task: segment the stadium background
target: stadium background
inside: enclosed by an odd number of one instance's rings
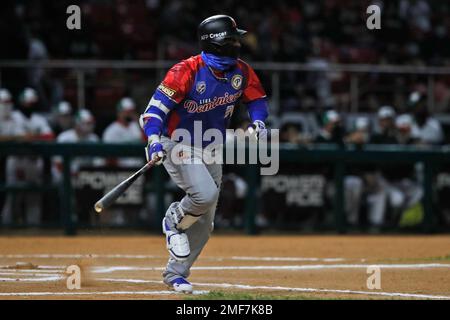
[[[281,1],[274,3],[223,1],[214,4],[204,1],[105,1],[76,1],[81,9],[81,30],[67,30],[66,25],[68,1],[4,1],[1,17],[1,39],[5,45],[1,51],[0,71],[1,87],[11,91],[16,111],[21,109],[20,94],[25,87],[34,87],[39,97],[36,108],[54,126],[58,115],[57,105],[62,101],[70,102],[74,113],[82,109],[90,110],[95,118],[95,132],[100,138],[108,125],[115,121],[117,104],[124,96],[133,98],[138,113],[143,110],[165,71],[176,61],[198,53],[196,26],[205,17],[221,11],[232,15],[249,34],[243,39],[242,58],[254,66],[268,93],[271,109],[270,126],[281,129],[282,167],[279,178],[256,178],[246,166],[227,166],[216,223],[217,230],[245,230],[250,233],[287,230],[296,232],[345,231],[379,232],[388,231],[424,231],[444,231],[449,229],[447,164],[445,158],[450,137],[449,47],[444,45],[449,39],[449,4],[439,1]],[[13,222],[3,223],[4,231],[30,226],[58,228],[67,225],[67,202],[71,202],[77,217],[71,222],[83,229],[93,227],[130,227],[157,230],[163,209],[179,192],[162,170],[154,170],[139,187],[139,206],[122,206],[105,213],[102,219],[94,214],[91,204],[102,194],[98,190],[78,188],[72,200],[60,195],[55,201],[54,191],[62,189],[52,176],[52,151],[44,152],[44,167],[39,183],[27,181],[20,187],[6,182],[6,158],[12,148],[42,151],[41,142],[3,142],[1,205],[6,202],[7,194],[14,195],[43,185],[41,219],[36,225],[27,221],[27,210],[17,205]],[[406,159],[412,154],[415,161],[388,183],[375,185],[387,194],[383,220],[373,224],[368,216],[370,205],[367,200],[373,192],[376,172],[397,171],[406,165],[381,164],[387,153],[374,154],[375,163],[365,163],[349,167],[329,166],[340,151],[348,158],[364,156],[364,150],[370,150],[369,138],[379,130],[377,111],[383,106],[392,106],[398,115],[415,113],[409,99],[411,92],[418,92],[430,115],[441,123],[443,136],[436,144],[425,141],[398,142],[380,150],[396,152],[399,158]],[[407,198],[412,188],[419,194],[419,201],[398,207],[389,204],[390,188],[405,177],[414,186],[409,189],[397,190]],[[329,110],[338,111],[344,129],[331,145],[318,143],[322,126],[329,122]],[[381,30],[368,30],[366,7],[377,3],[382,9]],[[122,170],[110,154],[102,166],[86,168],[85,172],[110,172],[118,182],[117,172]],[[142,157],[135,146],[121,149],[111,145],[98,148],[104,152],[125,152]],[[233,128],[246,125],[245,107],[233,116]],[[432,153],[433,167],[428,168],[420,159],[427,152]],[[72,185],[79,185],[74,176]],[[427,208],[431,216],[423,215]],[[316,154],[322,162],[313,159]]]
[[[0,12],[0,88],[8,88],[12,99],[0,91],[0,299],[180,299],[187,298],[167,290],[160,277],[168,258],[163,237],[160,233],[160,220],[171,200],[182,195],[161,167],[150,170],[115,206],[97,216],[92,205],[106,191],[133,172],[144,160],[144,142],[136,136],[133,143],[106,139],[106,129],[134,113],[130,108],[134,101],[136,115],[142,112],[167,69],[179,60],[198,53],[195,28],[203,18],[222,12],[233,16],[240,27],[249,31],[243,42],[242,58],[254,66],[268,93],[271,113],[270,128],[280,128],[280,173],[274,176],[260,177],[257,165],[227,165],[213,235],[193,268],[189,279],[197,292],[189,299],[354,299],[449,299],[450,153],[450,58],[450,4],[444,1],[418,0],[367,1],[349,0],[255,1],[109,0],[71,1],[3,0]],[[52,131],[34,131],[5,117],[8,106],[17,114],[38,115],[41,127],[50,127]],[[381,7],[381,30],[366,29],[367,7],[373,3]],[[73,264],[82,268],[81,290],[68,290],[66,268]],[[81,7],[81,30],[68,30],[66,8],[74,3]],[[368,286],[368,267],[376,265],[382,269],[381,289]],[[246,114],[244,105],[233,115],[232,128],[246,127]],[[73,144],[74,131],[65,131],[74,125],[86,141]],[[431,132],[413,127],[425,119],[431,126]],[[388,138],[379,134],[383,123],[391,124]],[[128,137],[118,134],[114,139],[121,140]]]

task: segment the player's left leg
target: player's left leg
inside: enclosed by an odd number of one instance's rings
[[[200,254],[209,239],[210,235],[213,230],[215,213],[219,195],[217,194],[214,202],[205,214],[191,226],[186,231],[189,240],[190,250],[190,254],[185,261],[180,261],[171,257],[163,274],[165,284],[171,284],[176,281],[181,277],[185,279],[190,275],[190,269]],[[222,165],[218,164],[213,164],[205,166],[219,189],[220,188],[222,177]],[[183,284],[186,288],[189,285]]]

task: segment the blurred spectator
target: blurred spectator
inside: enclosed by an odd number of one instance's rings
[[[424,33],[428,33],[431,28],[431,9],[427,1],[423,0],[401,0],[399,7],[399,16],[407,23],[409,23],[414,30],[419,30]]]
[[[420,185],[417,181],[416,173],[414,165],[406,164],[385,164],[379,167],[373,175],[366,176],[368,194],[367,198],[368,208],[368,220],[371,225],[378,228],[398,223],[403,213],[415,206],[420,206],[420,201],[423,195],[423,191]],[[408,145],[413,144],[418,140],[412,134],[413,120],[410,115],[405,114],[398,116],[395,120],[395,124],[396,132],[395,141],[391,138],[379,143]],[[389,215],[386,214],[389,210]]]
[[[298,144],[302,143],[301,142],[301,137],[300,130],[297,123],[284,123],[280,130],[280,142]]]
[[[46,119],[35,111],[39,101],[36,91],[31,88],[25,88],[19,97],[20,111],[15,112],[14,116],[23,128],[25,139],[29,141],[51,140],[55,137]],[[3,224],[10,224],[19,219],[25,219],[28,224],[35,225],[41,222],[41,193],[30,191],[13,194],[9,194],[4,205],[2,218]],[[42,158],[34,156],[32,157],[12,156],[7,159],[6,169],[7,171],[7,185],[24,185],[31,184],[37,186],[43,183],[43,170],[44,162]]]
[[[90,111],[86,109],[82,109],[75,114],[75,128],[64,131],[58,135],[57,140],[58,143],[79,143],[99,142],[99,137],[94,132],[95,124],[95,120]],[[71,161],[71,171],[72,175],[76,175],[80,168],[84,166],[90,167],[92,166],[101,164],[101,160],[93,157],[79,157]],[[52,170],[54,181],[58,182],[62,180],[63,164],[63,159],[59,156],[53,158],[53,166]]]
[[[42,101],[42,106],[46,107],[41,110],[46,110],[49,104],[45,90],[46,76],[46,69],[42,67],[42,62],[48,61],[48,52],[44,42],[40,39],[34,36],[31,36],[29,42],[29,47],[28,60],[34,64],[28,68],[28,81],[30,85],[37,89],[38,94]]]
[[[314,141],[316,143],[335,143],[339,145],[343,145],[344,131],[344,127],[343,127],[340,115],[334,110],[330,110],[324,113],[323,120],[323,125],[318,135]]]
[[[85,109],[80,109],[75,115],[75,128],[64,131],[57,136],[57,143],[73,144],[78,143],[92,143],[99,142],[99,137],[94,133],[95,123],[95,119],[89,110]],[[100,195],[96,192],[89,189],[80,188],[82,189],[76,189],[73,195],[75,198],[73,201],[75,205],[77,220],[80,223],[92,222],[97,216],[92,215],[92,205]],[[92,156],[77,157],[72,159],[70,169],[72,181],[75,185],[79,172],[84,168],[90,168],[104,165],[103,159]],[[61,183],[63,178],[63,160],[61,156],[55,156],[53,159],[52,174],[54,183]]]
[[[222,181],[222,189],[216,215],[215,222],[219,228],[236,227],[241,227],[243,223],[244,204],[248,186],[246,181],[243,178],[236,174],[231,172],[224,175]]]
[[[412,127],[412,135],[418,138],[418,143],[426,145],[438,145],[442,143],[444,138],[443,131],[440,123],[434,118],[430,115],[428,110],[427,103],[427,96],[417,91],[410,93],[408,104],[413,114],[414,119],[414,123]]]
[[[329,110],[324,114],[323,121],[323,126],[315,140],[316,143],[332,143],[343,146],[344,142],[344,129],[341,117],[335,110]],[[360,207],[363,188],[363,183],[360,177],[353,175],[348,175],[344,177],[344,187],[345,209],[349,222],[352,223],[359,214]],[[335,192],[334,184],[332,180],[334,174],[327,169],[326,175],[328,183],[327,184],[326,193],[328,201],[331,202],[334,196]]]
[[[362,145],[368,142],[370,137],[370,133],[369,120],[364,117],[360,117],[356,119],[355,124],[355,130],[345,137],[345,143],[351,144]]]
[[[138,123],[136,109],[134,101],[130,97],[125,97],[120,100],[117,105],[117,119],[106,128],[103,134],[103,142],[108,143],[143,143],[145,140],[141,129]],[[143,158],[120,158],[118,159],[108,159],[109,163],[115,165],[122,167],[139,167],[143,165]]]
[[[20,109],[19,115],[22,119],[25,124],[26,129],[27,139],[32,141],[41,140],[53,140],[54,136],[53,132],[46,118],[42,115],[38,113],[39,99],[36,91],[32,88],[25,88],[20,95],[19,99]]]
[[[398,116],[395,121],[395,123],[397,130],[397,139],[400,144],[406,145],[410,145],[415,144],[420,141],[420,137],[418,135],[414,135],[414,121],[412,117],[408,114],[405,114]]]
[[[379,132],[372,134],[369,140],[369,143],[374,144],[397,144],[396,134],[395,119],[396,114],[394,109],[390,106],[382,106],[378,111],[377,115],[378,121]]]
[[[387,183],[384,176],[389,176],[390,172],[395,169],[381,167],[376,165],[370,165],[364,175],[364,179],[367,196],[367,218],[370,225],[377,228],[381,227],[385,224],[386,206],[393,207],[391,199],[388,205],[387,203]],[[377,115],[378,125],[379,131],[372,134],[369,140],[370,144],[399,144],[398,133],[396,125],[396,114],[394,109],[390,106],[383,106],[379,108]]]
[[[106,128],[103,134],[103,142],[112,144],[117,143],[143,143],[145,139],[137,120],[137,114],[134,101],[128,97],[124,97],[118,102],[116,107],[117,119]],[[125,215],[127,215],[129,220],[135,220],[138,215],[144,221],[148,215],[148,211],[132,208],[125,209],[119,208],[109,210],[112,223],[118,225],[123,224],[125,220]],[[108,158],[108,164],[125,168],[139,168],[144,164],[144,160],[142,157],[138,158]]]
[[[24,137],[26,132],[25,131],[25,127],[21,117],[13,110],[14,108],[12,97],[8,89],[0,88],[0,141],[16,140],[20,137]]]
[[[364,185],[363,176],[366,170],[367,165],[358,164],[354,164],[346,168],[348,175],[344,178],[345,198],[345,208],[347,215],[347,220],[350,225],[355,226],[359,223],[359,218],[363,199]],[[358,146],[362,146],[368,142],[370,138],[370,131],[369,120],[365,117],[358,117],[355,122],[353,131],[345,137],[345,144],[353,144]]]
[[[219,198],[219,202],[215,219],[215,223],[218,228],[241,227],[243,222],[244,201],[247,193],[248,184],[242,177],[234,172],[227,172],[229,171],[223,173],[222,184],[223,186]],[[244,143],[245,135],[237,134],[230,130],[227,130],[225,140],[225,144],[233,144],[240,139],[239,142]],[[248,118],[244,116],[237,121],[235,130],[242,130],[242,133],[246,131],[250,123]]]
[[[73,114],[72,107],[70,103],[66,101],[60,101],[57,105],[53,111],[52,118],[52,129],[56,136],[63,132],[73,128],[74,124]]]

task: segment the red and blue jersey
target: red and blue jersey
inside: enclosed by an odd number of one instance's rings
[[[268,110],[266,94],[254,70],[242,60],[238,60],[235,67],[225,72],[219,72],[207,66],[200,55],[182,61],[171,68],[162,82],[158,87],[153,95],[145,112],[141,117],[144,130],[147,136],[155,134],[161,134],[170,138],[176,129],[185,129],[189,131],[193,140],[195,121],[201,121],[202,127],[202,134],[207,130],[212,128],[217,129],[224,135],[234,109],[240,101],[246,103],[251,122],[259,120],[264,122],[268,115]]]

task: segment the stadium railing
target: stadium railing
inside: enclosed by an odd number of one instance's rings
[[[435,89],[435,78],[440,75],[450,75],[450,67],[411,66],[405,65],[380,65],[358,64],[337,64],[327,63],[324,65],[316,65],[305,63],[252,62],[252,67],[256,70],[270,72],[270,80],[271,86],[270,90],[271,108],[276,114],[280,108],[281,102],[281,86],[283,81],[280,75],[284,72],[320,72],[324,73],[345,72],[350,74],[349,88],[350,98],[349,112],[358,112],[361,90],[360,88],[361,84],[359,79],[361,74],[385,74],[418,75],[426,77],[428,102],[429,109],[433,112],[435,107],[434,93]],[[0,88],[2,85],[2,69],[11,68],[30,68],[37,69],[41,68],[50,69],[70,69],[74,71],[77,85],[77,98],[78,108],[85,108],[86,74],[98,69],[145,70],[156,70],[159,74],[159,79],[162,79],[166,70],[176,63],[176,61],[157,60],[153,61],[96,60],[46,60],[38,61],[16,60],[2,60],[0,63]]]

